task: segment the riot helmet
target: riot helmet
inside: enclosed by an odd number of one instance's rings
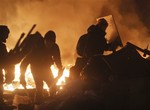
[[[10,32],[8,27],[5,25],[0,25],[0,39],[2,42],[6,42],[6,38],[7,39]]]

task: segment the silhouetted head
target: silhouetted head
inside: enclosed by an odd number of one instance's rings
[[[23,49],[25,49],[30,50],[34,48],[34,49],[37,48],[35,49],[39,48],[43,48],[44,44],[44,41],[42,36],[39,32],[35,32],[37,33],[31,34],[27,37],[26,37],[24,41],[24,45]]]
[[[42,48],[44,45],[44,41],[42,35],[38,32],[37,32],[31,36],[33,41],[32,42],[33,44],[31,45],[35,44],[33,45],[37,48]]]
[[[107,23],[106,19],[102,18],[97,20],[97,25],[101,28],[103,28],[101,29],[105,31],[108,26],[108,21]]]
[[[56,35],[54,31],[51,30],[47,32],[44,37],[44,41],[46,46],[48,47],[53,45],[56,41]]]
[[[10,31],[9,30],[7,26],[5,25],[0,25],[0,41],[2,42],[6,42],[6,40],[8,37]]]

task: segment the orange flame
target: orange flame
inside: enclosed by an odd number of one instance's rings
[[[3,85],[4,89],[5,90],[10,91],[14,91],[16,89],[24,89],[22,85],[21,86],[19,78],[20,76],[20,64],[16,64],[18,65],[15,65],[15,77],[12,83],[10,84],[5,84]],[[33,78],[30,68],[30,64],[27,68],[25,75],[25,79],[27,84],[26,88],[28,89],[32,89],[35,88],[35,84]],[[62,74],[61,78],[59,78],[56,84],[57,85],[64,85],[66,81],[65,80],[66,77],[69,77],[69,69],[70,68],[65,68],[63,72],[63,76]],[[53,71],[52,72],[55,79],[58,75],[58,68],[57,70],[56,66],[53,65],[49,68]],[[48,87],[44,81],[44,85],[43,87],[44,89],[48,89]],[[5,70],[3,73],[5,74]],[[61,86],[60,90],[62,88]],[[69,65],[67,66],[69,67]]]

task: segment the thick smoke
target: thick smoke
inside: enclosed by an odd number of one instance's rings
[[[127,41],[131,42],[143,48],[147,45],[149,41],[148,36],[148,30],[139,16],[136,3],[134,0],[77,0],[1,0],[0,10],[0,23],[8,25],[11,31],[9,39],[7,41],[7,45],[9,49],[13,48],[16,42],[20,36],[22,32],[27,33],[34,23],[38,25],[33,32],[38,31],[43,35],[49,30],[55,30],[57,37],[57,42],[59,45],[61,50],[62,60],[64,65],[69,64],[73,64],[75,60],[75,49],[78,38],[83,34],[86,33],[86,29],[92,24],[96,23],[96,18],[106,16],[111,14],[114,18],[122,41],[125,46]]]

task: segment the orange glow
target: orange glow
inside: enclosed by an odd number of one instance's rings
[[[16,89],[24,89],[22,85],[21,86],[19,78],[20,76],[20,64],[17,64],[15,67],[15,77],[12,83],[10,84],[4,84],[4,86],[3,84],[4,90],[10,91],[14,91]],[[33,78],[30,68],[30,64],[27,68],[25,75],[25,79],[27,84],[26,87],[27,89],[31,89],[35,88],[35,84]],[[65,68],[63,72],[63,74],[59,80],[58,78],[58,81],[56,85],[60,86],[61,86],[60,88],[61,90],[62,88],[62,86],[60,85],[64,85],[65,83],[65,77],[69,77],[69,68]],[[50,68],[52,71],[54,77],[55,79],[58,75],[58,70],[53,64]],[[48,89],[48,87],[44,81],[44,85],[43,87],[44,89]],[[4,73],[5,75],[5,70]]]

